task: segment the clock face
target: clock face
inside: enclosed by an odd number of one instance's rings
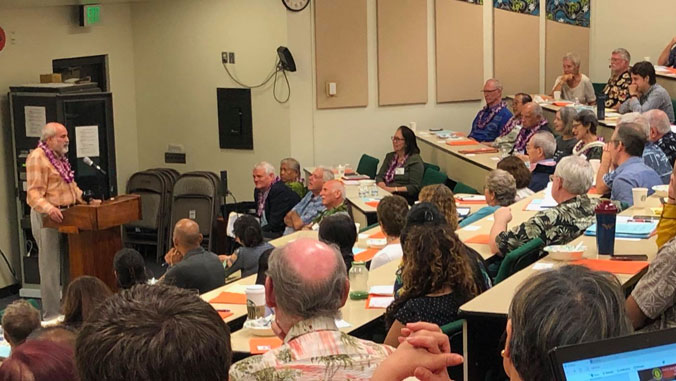
[[[300,11],[304,9],[309,4],[310,0],[282,0],[283,4],[287,7],[286,8],[292,11]]]

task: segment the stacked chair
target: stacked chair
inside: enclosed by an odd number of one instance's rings
[[[222,198],[219,191],[220,179],[215,173],[202,171],[195,171],[182,174],[176,181],[173,187],[169,227],[173,227],[179,219],[188,218],[197,222],[200,227],[200,233],[204,236],[202,244],[207,250],[211,250],[216,224],[217,217],[221,210]],[[169,229],[167,244],[170,245],[172,241],[173,229]]]
[[[153,246],[156,250],[156,261],[160,260],[168,249],[166,238],[170,229],[170,215],[169,211],[171,206],[173,185],[180,175],[176,170],[165,168],[156,168],[134,173],[127,182],[126,193],[141,195],[142,219],[123,226],[123,242],[126,247],[137,246]]]

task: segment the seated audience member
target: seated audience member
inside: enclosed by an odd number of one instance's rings
[[[323,205],[325,210],[321,212],[312,220],[311,224],[306,226],[306,228],[312,228],[312,225],[321,223],[323,219],[329,216],[337,214],[348,214],[347,210],[347,206],[345,202],[345,188],[342,182],[338,180],[329,180],[324,185],[320,193]]]
[[[550,362],[549,353],[554,347],[592,342],[627,335],[633,333],[623,306],[623,294],[622,289],[616,277],[608,273],[593,271],[582,266],[564,266],[548,271],[538,272],[523,282],[512,299],[508,316],[505,347],[502,353],[504,369],[511,381],[534,381],[555,379]]]
[[[532,97],[528,94],[522,93],[518,93],[514,96],[513,105],[513,115],[501,130],[498,138],[496,138],[493,145],[507,152],[511,151],[515,142],[516,138],[522,127],[522,108],[527,103],[532,102]]]
[[[663,111],[668,115],[670,122],[674,122],[674,111],[670,95],[662,86],[656,83],[656,76],[654,68],[650,62],[644,61],[636,63],[630,70],[632,83],[629,87],[630,97],[620,105],[619,112],[623,114],[630,112],[644,112],[653,109],[659,109]]]
[[[74,361],[73,348],[55,342],[39,340],[34,340],[25,343],[13,349],[11,354],[7,359],[3,361],[0,367],[0,380],[7,381],[70,381],[77,380],[77,373]]]
[[[578,142],[574,147],[572,153],[573,155],[580,156],[588,160],[601,159],[604,145],[603,138],[596,135],[598,121],[594,112],[587,110],[581,110],[573,119],[572,125],[573,129],[573,133]]]
[[[1,323],[3,331],[4,337],[12,348],[22,344],[29,335],[36,329],[40,328],[41,324],[40,316],[40,312],[25,300],[20,299],[9,304],[4,311]]]
[[[458,227],[458,216],[454,194],[445,184],[434,184],[424,187],[419,196],[419,202],[429,202],[436,206],[439,211],[443,214],[446,222],[454,232]]]
[[[258,265],[258,271],[255,285],[265,285],[265,280],[267,276],[268,263],[270,254],[271,254],[272,250],[265,251],[260,257]]]
[[[661,66],[676,67],[676,52],[673,48],[676,44],[676,36],[669,41],[669,42],[663,50],[660,55],[658,59],[657,64]]]
[[[606,85],[603,90],[603,94],[606,96],[605,107],[618,110],[621,104],[627,100],[629,96],[629,86],[632,82],[630,72],[630,65],[631,57],[628,51],[623,48],[617,48],[611,54],[610,63],[611,75]]]
[[[577,113],[574,107],[563,107],[556,113],[554,121],[554,129],[557,134],[556,139],[556,152],[554,153],[553,160],[557,162],[563,157],[571,155],[575,146],[578,141],[573,133],[573,121]]]
[[[549,181],[549,176],[554,173],[556,166],[556,162],[552,158],[556,150],[556,141],[552,133],[545,131],[540,131],[532,136],[527,145],[527,152],[530,168],[532,175],[528,188],[535,192],[539,191],[546,188]]]
[[[252,356],[233,364],[230,370],[230,381],[258,379],[284,379],[292,376],[298,379],[319,379],[330,373],[332,379],[369,379],[379,364],[393,351],[391,347],[352,337],[336,328],[335,319],[348,298],[349,284],[344,263],[339,252],[326,244],[311,239],[301,238],[273,251],[269,259],[268,276],[266,280],[266,304],[276,312],[273,330],[284,343],[279,347],[257,356]]]
[[[300,182],[301,168],[300,164],[296,159],[292,158],[286,158],[281,160],[280,167],[280,178],[283,183],[296,193],[297,193],[300,198],[303,198],[307,192],[307,190],[304,185]]]
[[[646,331],[659,330],[676,327],[676,238],[673,238],[676,234],[676,170],[673,171],[669,186],[667,202],[663,206],[663,210],[657,230],[657,244],[659,249],[655,257],[651,262],[646,273],[640,280],[626,301],[626,308],[634,329],[640,329]]]
[[[415,134],[411,129],[405,126],[400,126],[397,130],[392,138],[393,151],[387,154],[375,178],[377,185],[381,188],[391,193],[396,193],[405,197],[410,204],[416,199],[421,187],[424,170],[424,165],[420,155],[420,151],[417,145]]]
[[[480,293],[481,283],[477,284],[474,274],[472,261],[467,254],[463,244],[434,205],[425,202],[415,205],[411,210],[409,220],[402,233],[403,256],[400,271],[402,283],[401,292],[398,297],[387,309],[385,318],[389,331],[384,343],[396,347],[401,330],[407,323],[422,321],[443,325],[456,320],[459,307]]]
[[[623,114],[618,123],[628,122],[629,123],[635,123],[639,126],[641,131],[645,134],[646,140],[642,156],[643,162],[649,167],[656,171],[664,184],[668,184],[673,167],[665,153],[661,149],[660,147],[650,140],[651,134],[650,122],[647,115],[636,113]]]
[[[354,260],[353,248],[357,240],[358,234],[356,227],[352,219],[347,214],[338,214],[326,217],[320,224],[318,235],[320,241],[329,244],[336,245],[341,253],[347,272],[350,269]]]
[[[284,234],[288,234],[301,229],[306,225],[310,224],[319,214],[325,210],[320,193],[325,183],[326,182],[335,178],[330,168],[322,167],[317,167],[310,176],[308,182],[308,191],[298,204],[297,204],[288,212],[284,218],[284,222],[286,226]]]
[[[513,176],[516,182],[516,191],[515,202],[516,202],[533,194],[534,192],[528,188],[532,175],[529,169],[522,159],[516,156],[507,156],[499,161],[497,165],[497,169],[505,170]]]
[[[403,254],[400,242],[400,235],[406,221],[406,217],[409,209],[407,201],[403,197],[396,195],[384,197],[378,204],[377,209],[377,217],[380,229],[386,238],[387,245],[376,254],[371,261],[370,270],[373,270],[394,260],[400,259]],[[427,187],[421,190],[420,196],[421,198]]]
[[[146,269],[144,260],[141,254],[136,250],[129,248],[123,248],[116,253],[113,262],[114,273],[118,284],[118,288],[123,289],[127,289],[137,284],[143,284],[147,283],[149,277]]]
[[[519,225],[508,230],[507,226],[512,218],[510,207],[503,207],[497,210],[494,215],[495,220],[490,232],[490,247],[493,253],[503,256],[537,237],[541,238],[546,245],[565,244],[582,234],[595,220],[595,214],[594,210],[599,201],[588,197],[587,193],[592,186],[593,172],[591,165],[585,159],[575,156],[570,156],[562,159],[557,166],[552,179],[552,195],[558,206],[537,212],[534,216]]]
[[[434,324],[422,322],[408,323],[401,333],[402,340],[396,350],[383,361],[374,373],[370,381],[394,381],[407,380],[411,377],[425,381],[441,381],[450,380],[447,368],[463,364],[463,356],[451,352],[449,337],[441,331],[440,327]]]
[[[254,199],[257,204],[257,210],[256,214],[260,219],[262,228],[265,236],[269,238],[276,238],[282,235],[285,227],[284,218],[289,211],[300,201],[300,197],[282,182],[277,180],[273,166],[266,162],[260,162],[253,168],[253,179],[255,187],[254,194]]]
[[[81,325],[101,303],[105,302],[108,297],[112,295],[112,292],[106,284],[96,277],[86,275],[75,278],[69,283],[64,296],[61,309],[64,316],[63,324],[77,330]]]
[[[534,102],[530,102],[523,106],[522,112],[523,114],[522,120],[523,126],[516,138],[512,152],[515,153],[525,153],[527,143],[531,136],[537,132],[542,130],[551,132],[547,120],[544,116],[541,106]]]
[[[35,330],[28,336],[27,341],[40,340],[54,342],[66,346],[74,351],[77,337],[77,332],[73,327],[66,325],[54,325],[52,326],[42,327]]]
[[[654,109],[656,110],[650,110],[643,114],[648,119],[650,127],[650,132],[649,141],[657,145],[664,153],[669,163],[674,166],[676,159],[676,134],[672,132],[668,116],[663,111]]]
[[[620,122],[615,129],[610,143],[606,145],[596,177],[596,187],[598,192],[603,194],[610,192],[611,199],[633,205],[633,198],[632,189],[638,187],[648,188],[648,195],[653,193],[652,187],[663,183],[662,179],[654,169],[645,164],[646,159],[642,159],[647,140],[645,127],[639,118],[634,122]],[[615,170],[610,172],[611,166]],[[668,164],[665,159],[664,164]]]
[[[199,290],[200,295],[225,284],[225,271],[222,264],[217,255],[204,249],[201,244],[203,238],[198,225],[195,221],[188,219],[181,219],[176,223],[173,233],[173,248],[165,255],[165,259],[170,266],[163,278],[163,282],[182,288]]]
[[[261,228],[254,216],[242,215],[235,222],[233,228],[233,232],[235,236],[235,241],[241,245],[232,255],[218,255],[219,259],[223,261],[223,264],[226,269],[225,274],[226,278],[237,271],[241,271],[241,278],[257,273],[258,267],[259,259],[263,252],[274,249],[272,245],[264,241]]]
[[[473,121],[469,137],[481,142],[491,142],[495,140],[513,115],[512,114],[506,104],[502,99],[502,85],[497,79],[488,79],[483,87],[482,92],[486,101],[486,105],[478,113]]]
[[[591,80],[585,75],[580,72],[580,58],[578,54],[568,52],[562,59],[563,74],[556,79],[550,95],[557,91],[561,91],[561,98],[565,100],[574,101],[584,104],[594,105],[596,102],[596,98],[593,86]]]
[[[486,183],[484,187],[484,193],[488,206],[483,207],[470,215],[459,224],[460,229],[492,214],[502,206],[508,206],[514,203],[516,195],[516,183],[514,178],[509,172],[499,169],[490,171],[486,178]]]
[[[119,380],[161,380],[168,381],[191,380],[218,381],[227,380],[231,359],[230,332],[228,326],[213,307],[192,292],[174,287],[159,284],[155,285],[139,285],[114,295],[106,303],[96,310],[82,328],[78,336],[75,355],[80,381]]]

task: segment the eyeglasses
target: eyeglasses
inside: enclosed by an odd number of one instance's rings
[[[558,178],[559,176],[552,174],[553,175],[549,175],[549,180],[553,182],[554,180],[554,178]]]
[[[481,92],[485,94],[487,93],[491,93],[500,90],[496,88],[497,89],[487,90],[481,90]]]
[[[394,142],[400,142],[405,140],[405,139],[393,136],[391,136],[391,140]]]

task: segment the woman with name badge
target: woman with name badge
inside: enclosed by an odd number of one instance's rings
[[[424,165],[419,153],[421,153],[417,145],[414,132],[409,128],[405,126],[400,126],[391,138],[394,151],[387,154],[379,171],[375,179],[378,186],[386,191],[399,194],[406,198],[409,203],[413,203],[416,199],[421,187],[424,170]]]

